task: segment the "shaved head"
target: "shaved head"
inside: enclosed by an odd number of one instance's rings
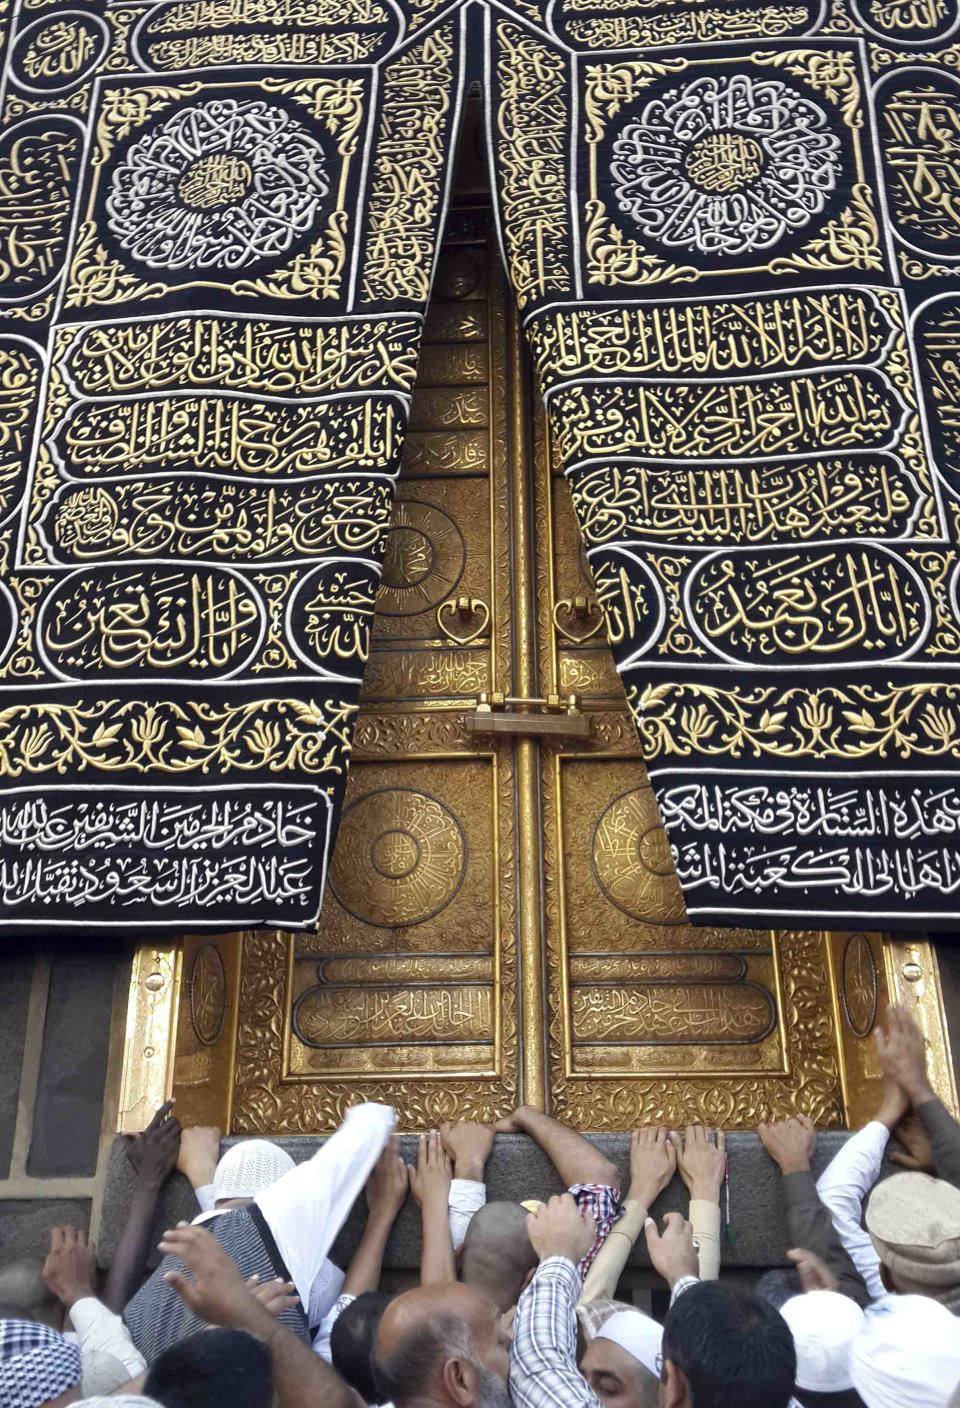
[[[392,1402],[396,1408],[418,1408],[422,1405],[448,1405],[452,1408],[509,1408],[506,1381],[509,1363],[509,1342],[500,1330],[497,1306],[481,1290],[459,1283],[414,1289],[394,1298],[383,1313],[377,1337],[373,1365],[379,1400]]]
[[[471,1219],[461,1253],[461,1278],[464,1283],[482,1289],[504,1312],[516,1304],[525,1285],[538,1264],[538,1257],[531,1244],[527,1230],[527,1213],[520,1204],[506,1201],[494,1201],[487,1204],[476,1212]]]

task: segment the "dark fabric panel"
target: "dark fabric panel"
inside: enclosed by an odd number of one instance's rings
[[[31,1145],[26,1171],[36,1177],[92,1176],[96,1169],[108,1050],[115,958],[103,953],[81,952],[55,958],[52,965]]]
[[[6,955],[0,965],[0,1177],[8,1176],[15,1129],[23,1046],[34,956],[27,947],[20,945]]]

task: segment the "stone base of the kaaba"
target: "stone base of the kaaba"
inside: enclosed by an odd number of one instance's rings
[[[723,1267],[730,1274],[750,1276],[783,1263],[789,1245],[780,1187],[780,1175],[753,1133],[728,1134],[730,1233],[724,1232]],[[547,1157],[525,1135],[499,1135],[486,1169],[488,1199],[545,1198],[564,1189]],[[112,1153],[105,1192],[99,1242],[100,1261],[109,1262],[128,1208],[134,1179],[119,1139]],[[418,1270],[420,1257],[419,1214],[411,1198],[396,1222],[384,1258],[388,1283],[401,1286]],[[188,1183],[176,1173],[165,1187],[158,1210],[157,1233],[183,1219],[191,1219],[198,1211]],[[356,1247],[364,1225],[365,1207],[361,1196],[336,1242],[331,1257],[345,1267]],[[590,1140],[620,1167],[626,1189],[629,1157],[629,1135],[612,1133],[592,1136]],[[642,1241],[635,1248],[625,1274],[625,1284],[639,1288],[656,1284]],[[841,1132],[827,1132],[820,1134],[813,1169],[818,1174],[849,1136]],[[659,1217],[670,1210],[686,1210],[686,1192],[678,1176],[657,1202],[653,1211]],[[296,1161],[307,1160],[324,1140],[320,1137],[301,1136],[277,1139]],[[401,1135],[401,1150],[408,1163],[416,1159],[416,1138]],[[238,1140],[227,1139],[224,1148]]]

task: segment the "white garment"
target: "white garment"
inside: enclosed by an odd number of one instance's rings
[[[865,1316],[864,1328],[851,1348],[850,1371],[854,1386],[868,1408],[946,1408],[960,1380],[960,1321],[944,1306],[926,1296],[899,1295],[887,1297],[883,1304],[871,1307]]]
[[[817,1181],[817,1192],[830,1213],[838,1237],[863,1279],[872,1300],[877,1301],[887,1296],[880,1275],[880,1260],[869,1235],[862,1226],[863,1202],[877,1180],[890,1135],[885,1125],[872,1120],[848,1139]]]
[[[82,1369],[81,1389],[90,1396],[94,1382],[98,1393],[109,1392],[145,1372],[147,1368],[146,1361],[137,1349],[121,1317],[113,1313],[96,1297],[85,1297],[75,1302],[70,1312],[70,1319],[75,1330],[81,1353]],[[109,1389],[103,1386],[103,1374],[109,1368],[104,1359],[108,1356],[117,1362],[125,1376],[118,1377]]]
[[[449,1218],[450,1230],[454,1251],[458,1251],[463,1244],[470,1221],[475,1213],[485,1205],[487,1199],[485,1183],[480,1181],[454,1178],[451,1183],[449,1195]]]
[[[349,1293],[342,1293],[327,1312],[322,1321],[313,1342],[313,1350],[329,1363],[332,1363],[331,1342],[332,1329],[343,1310],[357,1298]]]
[[[214,1210],[216,1201],[216,1194],[214,1184],[208,1184],[195,1189],[195,1195],[202,1215]]]
[[[271,1231],[311,1325],[318,1325],[339,1293],[343,1277],[334,1289],[332,1273],[337,1271],[326,1255],[368,1178],[393,1129],[396,1115],[392,1107],[369,1102],[349,1108],[340,1127],[309,1160],[296,1166],[270,1186],[258,1193],[255,1199]]]

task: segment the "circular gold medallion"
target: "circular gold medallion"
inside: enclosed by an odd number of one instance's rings
[[[466,549],[460,532],[453,520],[433,505],[417,501],[400,501],[396,505],[392,522],[385,539],[383,572],[376,608],[379,613],[395,616],[410,616],[434,608],[454,591],[461,578],[466,560]]]
[[[853,1034],[860,1039],[867,1038],[875,1025],[879,998],[879,984],[876,964],[867,938],[862,933],[854,933],[848,939],[843,952],[840,992],[844,1016]]]
[[[199,1041],[205,1045],[211,1045],[217,1040],[222,1029],[226,1009],[227,991],[226,976],[222,956],[214,944],[208,942],[197,952],[191,971],[189,990],[191,1024]]]
[[[650,784],[621,795],[611,802],[601,815],[594,830],[592,856],[594,874],[604,894],[622,912],[641,921],[664,924],[677,924],[686,922],[686,911],[668,840],[660,819]]]
[[[457,818],[440,801],[422,792],[396,788],[367,793],[344,810],[330,874],[330,887],[342,907],[356,919],[380,927],[401,927],[421,923],[439,913],[455,896],[464,875],[467,843]]]

